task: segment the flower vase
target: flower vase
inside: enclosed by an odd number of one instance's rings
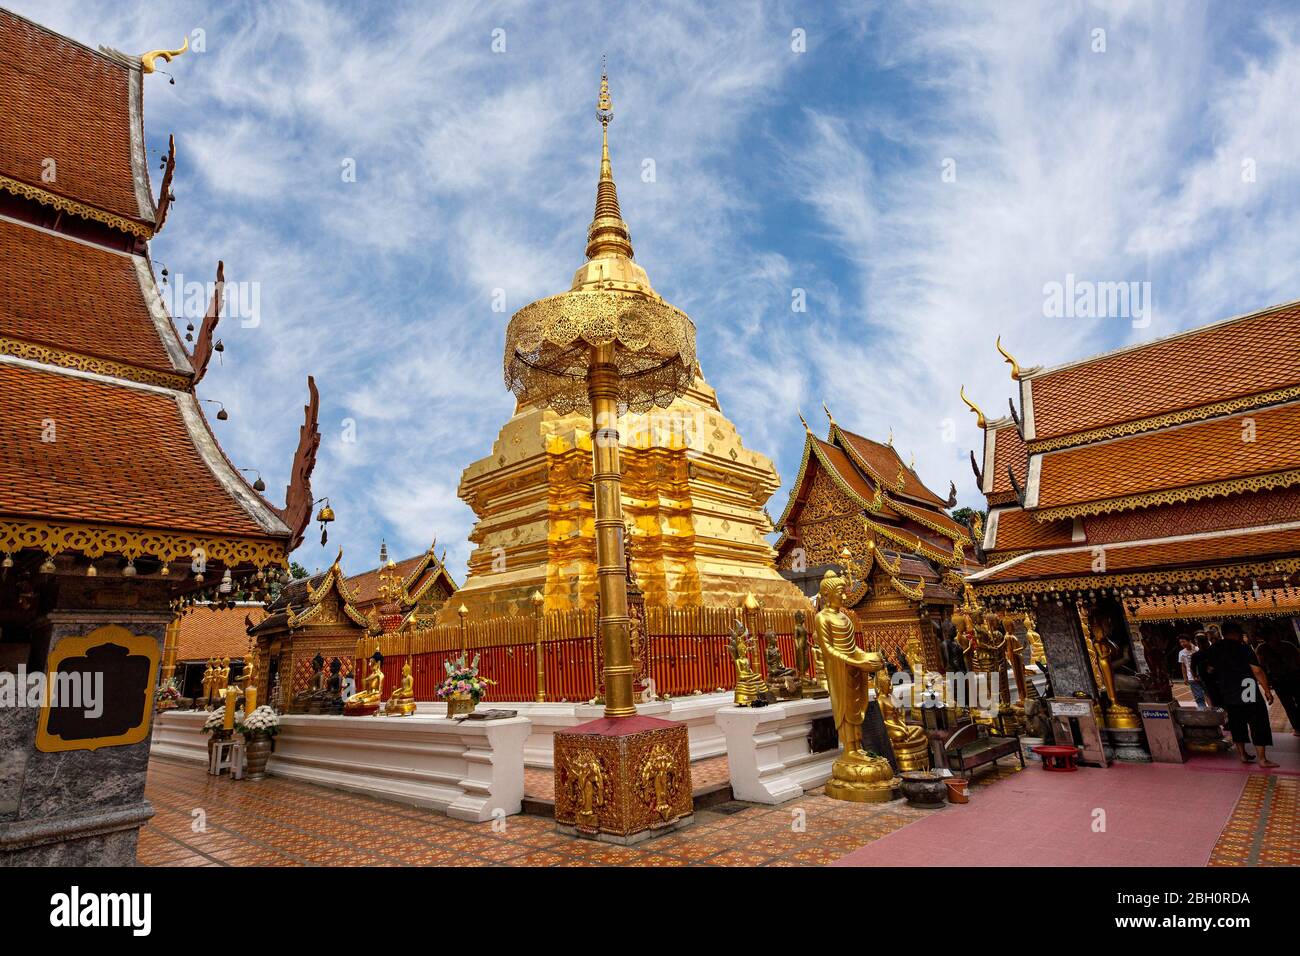
[[[472,713],[475,707],[475,702],[472,696],[466,692],[455,692],[447,697],[447,717],[452,718]]]
[[[245,771],[244,778],[250,780],[263,780],[266,776],[266,768],[272,749],[272,737],[268,734],[245,735]]]

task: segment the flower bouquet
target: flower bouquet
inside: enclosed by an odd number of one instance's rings
[[[448,717],[471,712],[475,706],[486,694],[487,688],[495,682],[481,676],[478,671],[479,655],[475,655],[473,661],[467,664],[465,655],[461,654],[458,658],[443,662],[447,676],[435,691],[437,697],[448,700]]]
[[[245,717],[238,730],[247,738],[258,736],[272,737],[279,733],[280,725],[280,716],[268,705],[261,705],[250,714]]]
[[[156,709],[161,712],[178,707],[181,697],[178,679],[174,677],[157,689],[155,696]]]
[[[280,729],[280,716],[268,705],[263,705],[258,707],[247,716],[239,729],[245,739],[245,780],[264,780],[268,760],[273,748],[273,739]]]
[[[220,733],[224,736],[225,707],[223,705],[211,711],[200,729],[201,732],[209,734]],[[235,730],[241,729],[243,713],[237,710],[234,717]]]

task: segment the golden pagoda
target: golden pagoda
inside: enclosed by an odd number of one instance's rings
[[[735,426],[723,415],[716,394],[701,375],[665,408],[620,410],[617,427],[622,443],[622,503],[635,555],[632,568],[647,601],[673,607],[735,605],[751,591],[769,608],[803,608],[807,600],[775,568],[775,553],[765,537],[773,529],[763,507],[781,483],[770,458],[744,446]],[[491,454],[465,468],[457,493],[476,513],[468,578],[457,597],[473,612],[488,615],[527,611],[533,591],[542,591],[546,610],[585,608],[596,603],[597,583],[591,464],[591,418],[585,410],[546,409],[522,401],[496,438]],[[606,135],[603,141],[595,214],[588,231],[587,260],[576,272],[570,291],[610,290],[637,293],[659,301],[644,269],[634,261],[630,233],[620,211]]]

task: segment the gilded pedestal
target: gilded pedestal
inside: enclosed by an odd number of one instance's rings
[[[644,716],[621,718],[601,718],[555,734],[555,818],[558,831],[617,844],[632,844],[689,825],[693,818],[693,797],[686,725]]]

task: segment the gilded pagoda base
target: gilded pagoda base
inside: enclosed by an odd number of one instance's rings
[[[638,715],[624,718],[599,718],[554,735],[555,822],[559,832],[627,846],[689,825],[693,820],[693,794],[686,724]]]

